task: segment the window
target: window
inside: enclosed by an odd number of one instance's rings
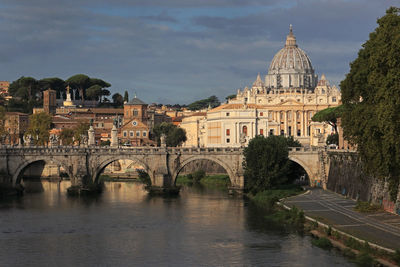
[[[127,131],[123,131],[123,136],[126,137],[127,137]]]
[[[134,137],[134,132],[132,131],[129,132],[130,137]]]
[[[145,131],[142,132],[143,137],[146,137],[147,136],[147,132]]]
[[[283,136],[284,134],[284,130],[281,130],[281,131],[280,135]]]
[[[292,114],[289,110],[289,112],[287,112],[287,117],[290,121],[292,117]]]
[[[228,111],[226,114],[227,117],[231,115],[230,114]]]
[[[297,116],[296,114],[297,119],[300,119],[300,112],[297,112]]]
[[[140,131],[136,131],[136,137],[140,137]]]
[[[263,116],[263,112],[260,112],[260,116]]]
[[[226,129],[226,136],[230,136],[230,129]]]
[[[260,129],[260,135],[264,135],[263,129]]]
[[[301,136],[301,130],[299,128],[297,131],[297,136]]]
[[[272,112],[269,112],[268,114],[268,118],[271,119],[272,119],[272,114],[273,116]]]
[[[133,116],[138,116],[138,111],[139,110],[135,109],[133,111]]]
[[[247,126],[243,126],[242,131],[247,137]]]
[[[270,129],[269,134],[271,136],[275,135],[274,134],[274,129]]]
[[[230,139],[228,137],[226,140],[226,143],[230,143]]]
[[[292,134],[292,130],[291,132],[292,129],[290,125],[288,128],[288,135],[291,136]]]
[[[332,97],[332,102],[336,102],[336,97]]]

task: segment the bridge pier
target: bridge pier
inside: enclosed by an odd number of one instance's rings
[[[158,173],[153,173],[152,182],[152,184],[146,188],[151,195],[175,195],[179,194],[180,188],[172,184],[172,176],[168,173],[156,172]]]

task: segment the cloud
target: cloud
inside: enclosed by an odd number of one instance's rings
[[[2,37],[0,44],[0,79],[14,80],[23,75],[39,78],[58,76],[65,79],[76,73],[83,73],[106,80],[112,84],[111,92],[136,91],[140,98],[148,102],[162,101],[166,103],[186,103],[215,94],[221,98],[236,92],[237,88],[252,84],[258,72],[266,74],[270,62],[275,53],[283,47],[289,24],[293,24],[299,46],[308,53],[317,72],[326,74],[328,78],[338,84],[348,70],[349,61],[354,60],[361,45],[376,26],[376,21],[394,1],[354,0],[323,1],[309,0],[296,1],[260,0],[170,0],[113,0],[62,1],[44,0],[3,0],[0,6],[0,33]]]

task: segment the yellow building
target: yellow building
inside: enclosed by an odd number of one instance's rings
[[[326,108],[338,106],[342,96],[336,86],[331,86],[323,74],[318,82],[318,77],[315,73],[310,60],[306,53],[298,47],[291,27],[284,47],[275,55],[271,63],[264,81],[259,74],[251,88],[247,88],[237,91],[236,98],[232,99],[227,103],[208,111],[205,119],[201,120],[186,118],[182,120],[181,127],[191,134],[184,146],[206,146],[210,147],[229,146],[245,146],[249,140],[257,135],[277,135],[292,136],[306,146],[313,146],[324,145],[327,136],[333,132],[332,127],[324,123],[312,122],[311,118],[317,112]],[[195,130],[204,127],[204,131]],[[197,144],[195,140],[200,140]],[[197,132],[198,136],[193,135]]]

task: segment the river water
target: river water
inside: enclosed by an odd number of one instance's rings
[[[42,181],[26,184],[27,191],[41,191],[36,193],[27,193],[20,199],[0,202],[0,266],[353,266],[336,251],[326,251],[312,246],[309,237],[283,230],[265,223],[260,212],[240,198],[230,197],[225,191],[193,187],[184,187],[179,197],[173,198],[149,197],[141,184],[126,182],[108,182],[104,192],[96,198],[71,198],[66,196],[66,189],[69,185],[69,181],[55,182]]]

